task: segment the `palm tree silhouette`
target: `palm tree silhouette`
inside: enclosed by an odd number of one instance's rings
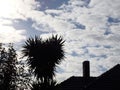
[[[23,50],[22,50],[24,57],[27,57],[27,62],[30,67],[30,68],[34,73],[38,81],[38,78],[42,84],[43,81],[44,83],[47,82],[51,81],[55,75],[56,66],[58,63],[59,65],[62,59],[63,61],[64,57],[64,49],[63,51],[64,41],[63,39],[60,35],[58,38],[58,35],[52,35],[52,37],[45,40],[41,40],[43,39],[36,36],[34,37],[36,38],[30,38],[27,40],[26,41],[24,46],[23,44]]]
[[[56,90],[58,88],[54,86],[58,85],[56,83],[56,81],[50,81],[48,82],[41,82],[43,83],[37,82],[38,83],[34,82],[31,89],[32,90]]]

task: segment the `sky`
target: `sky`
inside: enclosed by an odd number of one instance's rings
[[[11,0],[0,0],[0,42],[5,43],[15,43],[15,48],[19,51],[27,38],[36,36],[37,35],[43,38],[47,38],[51,36],[53,34],[57,34],[63,37],[66,42],[64,47],[65,53],[65,58],[57,68],[56,73],[56,79],[60,82],[70,77],[71,76],[82,76],[82,62],[86,60],[90,60],[91,76],[98,76],[100,75],[111,68],[117,64],[120,64],[120,0]]]

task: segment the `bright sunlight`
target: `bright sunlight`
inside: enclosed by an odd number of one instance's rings
[[[12,14],[13,12],[14,14],[15,8],[14,6],[15,6],[14,2],[13,2],[10,0],[0,0],[0,17],[4,17]]]
[[[5,43],[11,42],[15,42],[19,40],[16,39],[22,40],[21,39],[22,35],[21,35],[23,32],[23,30],[17,31],[19,30],[15,30],[15,28],[11,26],[12,24],[12,20],[16,19],[16,18],[20,17],[19,12],[19,8],[22,7],[20,0],[0,0],[0,42]],[[17,35],[17,38],[16,37]]]

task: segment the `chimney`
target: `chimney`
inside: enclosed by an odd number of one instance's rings
[[[83,64],[83,77],[87,78],[90,77],[90,68],[89,61],[84,61]]]

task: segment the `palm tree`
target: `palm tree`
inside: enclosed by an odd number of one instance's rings
[[[52,80],[52,81],[45,82],[39,83],[41,82],[34,82],[31,88],[31,90],[56,90],[57,89],[56,86],[56,84],[57,86],[56,81]]]
[[[58,35],[52,35],[52,37],[47,39],[48,40],[41,40],[43,39],[36,36],[34,37],[36,38],[30,38],[26,41],[24,47],[23,45],[23,50],[22,50],[24,57],[27,57],[27,62],[31,69],[34,73],[37,79],[38,79],[42,82],[47,82],[54,79],[52,78],[55,76],[55,72],[56,66],[58,63],[59,65],[62,59],[63,61],[64,57],[64,49],[63,51],[64,42],[63,38],[60,36],[59,38]]]

